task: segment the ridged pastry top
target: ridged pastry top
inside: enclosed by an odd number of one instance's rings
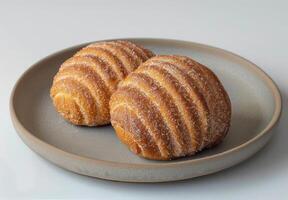
[[[111,97],[110,106],[111,122],[118,136],[133,152],[149,159],[166,160],[195,154],[197,152],[217,144],[224,138],[228,131],[230,125],[231,111],[231,106],[229,98],[221,83],[213,72],[203,65],[187,57],[181,56],[157,56],[150,59],[138,67],[135,71],[128,75],[126,79],[120,83],[117,90]]]
[[[134,70],[142,63],[154,55],[152,52],[128,41],[110,41],[108,42],[100,42],[91,44],[78,51],[74,56],[63,63],[55,77],[53,83],[50,93],[57,111],[67,120],[77,125],[86,125],[90,126],[99,125],[110,123],[109,106],[110,95],[115,91],[118,83],[125,78],[128,74]]]

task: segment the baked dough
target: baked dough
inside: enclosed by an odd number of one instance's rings
[[[231,116],[231,104],[228,96],[224,88],[214,73],[209,69],[203,65],[187,57],[181,56],[162,55],[153,57],[141,65],[133,72],[129,74],[125,80],[120,83],[117,90],[112,96],[110,102],[110,106],[111,122],[120,140],[127,145],[132,152],[148,159],[163,160],[168,160],[192,155],[206,148],[212,147],[222,141],[229,129]]]
[[[154,55],[152,52],[128,41],[109,41],[90,44],[79,51],[74,56],[63,63],[55,77],[50,91],[50,95],[57,110],[65,119],[76,125],[82,125],[91,126],[102,125],[110,123],[109,106],[110,95],[115,91],[118,83],[125,78],[128,74],[134,70],[142,63]]]

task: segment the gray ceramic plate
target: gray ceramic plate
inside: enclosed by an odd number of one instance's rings
[[[49,89],[51,85],[52,79],[61,63],[86,44],[80,45],[63,50],[45,58],[30,67],[19,79],[12,93],[10,105],[12,121],[19,135],[30,148],[46,159],[59,166],[77,173],[104,179],[132,182],[160,182],[180,180],[205,175],[219,171],[237,164],[251,156],[264,146],[272,135],[272,128],[278,120],[281,109],[281,100],[279,92],[272,80],[254,64],[236,55],[221,49],[191,42],[161,39],[129,39],[132,41],[151,49],[158,54],[174,54],[187,55],[208,66],[217,74],[227,90],[232,102],[232,125],[229,133],[222,144],[212,149],[204,151],[196,156],[172,161],[151,161],[140,158],[133,154],[123,145],[119,142],[112,128],[108,126],[96,128],[78,127],[65,122],[55,111],[49,97]]]

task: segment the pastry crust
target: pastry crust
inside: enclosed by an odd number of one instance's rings
[[[133,71],[142,63],[154,55],[152,52],[128,41],[109,41],[90,44],[79,51],[71,58],[64,62],[55,76],[53,82],[50,92],[50,95],[57,110],[65,119],[76,125],[84,125],[89,126],[104,125],[110,123],[109,102],[111,94],[116,90],[118,83],[126,77],[129,73]]]
[[[221,142],[226,135],[230,126],[231,114],[231,105],[230,100],[224,88],[217,77],[212,71],[203,65],[185,56],[164,56],[156,56],[148,60],[137,68],[134,72],[130,73],[125,80],[120,83],[117,90],[112,96],[110,102],[110,108],[111,122],[120,140],[128,146],[132,152],[148,159],[163,160],[168,160],[186,156],[193,155],[205,148],[209,148]]]

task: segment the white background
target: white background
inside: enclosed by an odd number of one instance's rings
[[[219,0],[215,1],[155,1],[142,0],[138,1],[68,1],[0,1],[0,198],[67,198],[120,199],[142,199],[152,197],[156,199],[178,199],[182,198],[191,199],[236,199],[288,199],[288,135],[287,131],[288,117],[287,99],[288,95],[288,5],[287,1],[254,1],[250,0],[244,1]],[[191,180],[173,183],[157,184],[134,184],[105,181],[77,175],[54,166],[41,158],[24,145],[13,129],[9,114],[8,103],[11,90],[18,77],[33,63],[51,53],[76,44],[85,42],[120,37],[152,37],[188,40],[208,44],[226,49],[245,57],[254,62],[264,70],[276,81],[282,93],[283,105],[282,116],[279,124],[275,129],[275,135],[271,141],[263,150],[247,161],[235,167],[216,174]]]

